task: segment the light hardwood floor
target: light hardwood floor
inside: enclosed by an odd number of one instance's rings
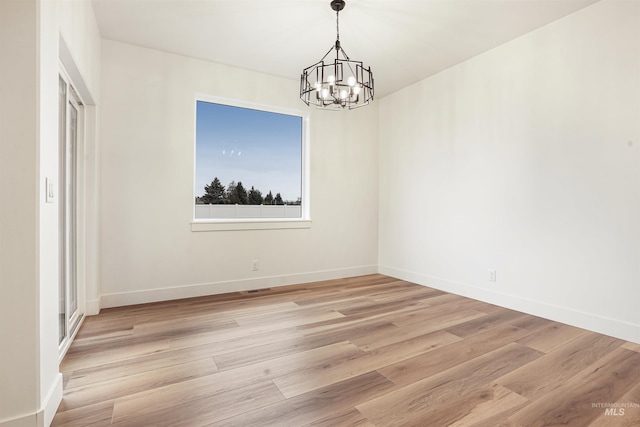
[[[64,375],[64,398],[52,425],[57,426],[315,426],[640,426],[640,345],[380,275],[372,275],[317,283],[103,310],[99,315],[87,318],[60,367]],[[618,404],[614,411],[606,412],[606,404]]]

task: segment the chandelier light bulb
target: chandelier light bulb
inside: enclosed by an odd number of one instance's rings
[[[356,83],[356,78],[353,76],[349,76],[348,80],[347,81],[348,85],[353,87]]]

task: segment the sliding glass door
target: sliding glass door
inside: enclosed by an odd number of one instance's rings
[[[78,189],[79,169],[79,146],[82,140],[82,127],[83,109],[80,100],[66,76],[61,73],[59,80],[59,150],[60,154],[59,163],[59,250],[60,257],[59,304],[59,343],[62,349],[66,349],[70,339],[74,334],[84,313],[81,309],[77,259],[78,231]]]

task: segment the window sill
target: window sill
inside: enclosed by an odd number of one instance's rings
[[[289,219],[281,220],[274,219],[270,220],[258,220],[253,219],[249,220],[200,220],[191,222],[191,232],[197,232],[220,231],[247,230],[263,230],[286,229],[300,229],[311,228],[312,220],[293,220]]]

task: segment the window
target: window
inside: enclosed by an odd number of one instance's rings
[[[192,231],[227,229],[268,228],[297,228],[309,226],[307,181],[308,165],[307,158],[306,117],[298,112],[200,96],[196,100],[194,215]]]

